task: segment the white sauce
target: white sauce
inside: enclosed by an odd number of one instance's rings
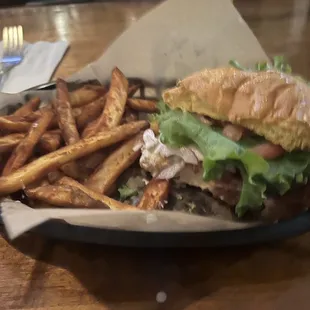
[[[140,166],[144,169],[150,172],[152,176],[161,179],[170,179],[174,177],[184,168],[186,164],[197,165],[203,160],[203,156],[197,148],[193,146],[177,148],[173,148],[165,145],[160,141],[159,137],[156,137],[154,133],[151,129],[147,129],[143,135],[143,145],[141,150],[142,152],[140,159]]]

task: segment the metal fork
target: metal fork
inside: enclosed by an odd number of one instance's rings
[[[20,26],[4,27],[2,33],[3,43],[3,55],[0,61],[1,68],[0,69],[0,75],[1,77],[5,74],[9,72],[12,68],[20,64],[23,59],[23,28],[19,25]]]

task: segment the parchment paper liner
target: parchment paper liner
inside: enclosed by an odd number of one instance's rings
[[[227,66],[229,59],[236,59],[245,65],[251,65],[257,61],[268,60],[267,56],[249,28],[233,6],[230,0],[168,0],[158,6],[143,17],[120,36],[100,58],[72,76],[67,81],[81,81],[97,79],[102,83],[109,81],[111,70],[117,65],[127,77],[139,77],[160,89],[165,85],[194,72],[207,67]],[[136,212],[102,210],[50,209],[33,209],[20,203],[7,200],[1,203],[2,209],[2,217],[7,231],[10,238],[14,238],[49,219],[62,219],[71,224],[78,225],[130,230],[160,232],[174,231],[203,231],[241,229],[260,223],[242,223],[220,220],[213,217],[205,217],[170,211]],[[10,95],[1,93],[0,98],[0,108],[4,108],[13,104],[24,101],[25,93]],[[54,92],[39,92],[40,96],[45,100],[52,96]]]

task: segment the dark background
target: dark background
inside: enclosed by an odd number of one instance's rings
[[[0,8],[10,7],[28,5],[46,5],[51,4],[49,5],[58,4],[79,3],[88,2],[112,2],[127,1],[125,0],[0,0]],[[140,1],[157,1],[155,0],[137,0]]]

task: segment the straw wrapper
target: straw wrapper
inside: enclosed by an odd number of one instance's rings
[[[229,59],[237,59],[245,65],[251,65],[257,61],[268,60],[267,56],[250,30],[233,6],[230,0],[168,0],[147,14],[118,38],[99,60],[89,65],[68,79],[68,81],[83,81],[96,79],[103,83],[107,82],[110,78],[110,73],[114,66],[118,66],[127,77],[142,79],[158,88],[162,87],[189,74],[207,67],[227,66]],[[98,210],[46,209],[33,209],[20,203],[6,200],[1,203],[3,220],[10,238],[14,238],[36,226],[50,219],[62,219],[71,224],[96,227],[143,231],[203,231],[241,229],[256,224],[226,221],[211,217],[205,217],[170,211],[120,211]],[[25,93],[17,95],[10,95],[0,94],[0,109],[23,100]],[[47,92],[38,92],[45,99],[53,94]]]

